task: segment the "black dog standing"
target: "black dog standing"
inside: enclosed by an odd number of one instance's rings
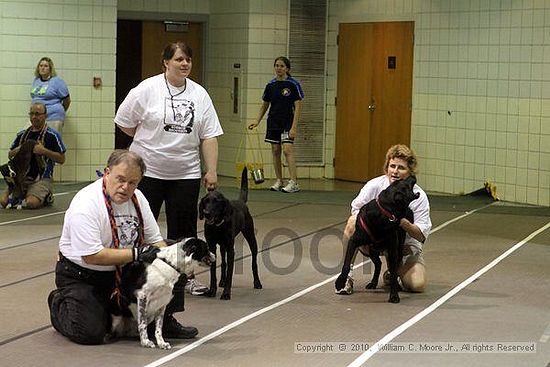
[[[205,237],[211,252],[216,254],[216,245],[220,245],[221,265],[221,273],[219,286],[224,288],[220,299],[229,300],[231,296],[232,277],[234,269],[234,260],[235,254],[234,247],[235,237],[242,232],[250,248],[252,259],[252,269],[254,280],[254,288],[261,289],[262,285],[258,275],[257,258],[258,248],[254,230],[254,224],[253,219],[246,204],[248,193],[247,167],[244,167],[241,177],[240,199],[229,201],[218,191],[209,191],[199,202],[199,218],[205,220]],[[210,289],[205,295],[213,298],[217,293],[216,262],[211,265]]]
[[[408,205],[420,196],[412,191],[417,179],[413,175],[405,179],[396,181],[380,193],[378,198],[370,201],[361,208],[357,216],[355,232],[349,240],[343,267],[341,273],[335,283],[336,289],[342,289],[349,274],[352,260],[357,249],[360,249],[363,254],[370,257],[375,266],[375,270],[371,281],[365,288],[376,289],[381,269],[380,253],[387,251],[387,261],[390,274],[390,296],[388,301],[392,303],[400,303],[398,292],[400,288],[397,279],[397,272],[402,259],[402,248],[406,234],[404,230],[400,228],[400,219],[406,218],[413,223],[413,215]]]

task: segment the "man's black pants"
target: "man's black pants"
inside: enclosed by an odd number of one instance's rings
[[[51,322],[54,328],[60,333],[75,343],[94,345],[103,343],[106,335],[110,332],[112,320],[109,311],[109,305],[115,282],[115,271],[96,271],[84,268],[66,259],[60,255],[60,259],[57,263],[55,280],[57,288],[50,293],[48,300]],[[178,289],[174,288],[174,296],[167,307],[167,315],[184,310],[184,299],[183,295],[186,276],[182,276],[177,283],[181,283]]]

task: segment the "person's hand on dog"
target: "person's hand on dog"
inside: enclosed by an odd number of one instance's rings
[[[38,141],[35,145],[33,149],[33,153],[39,155],[44,155],[45,149],[44,145],[42,145],[42,143]]]
[[[419,228],[419,227],[412,223],[407,219],[403,217],[400,221],[400,227],[404,230],[413,238],[419,241],[420,242],[424,243],[425,239],[426,239],[424,235]]]
[[[212,191],[216,189],[217,187],[217,173],[207,171],[203,179],[203,182],[205,187],[208,191]]]
[[[135,261],[144,262],[149,264],[153,262],[156,258],[157,254],[160,250],[157,246],[148,245],[146,246],[135,248],[133,248],[133,260]]]

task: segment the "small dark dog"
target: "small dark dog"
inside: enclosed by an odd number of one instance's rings
[[[155,344],[148,338],[147,327],[151,322],[155,321],[155,338],[159,349],[170,349],[171,345],[164,341],[162,333],[163,319],[166,307],[173,297],[173,289],[181,274],[192,275],[198,266],[209,267],[215,260],[215,255],[209,251],[206,241],[195,238],[187,238],[160,249],[152,263],[135,262],[125,265],[122,269],[120,286],[121,302],[111,302],[112,325],[111,336],[128,336],[135,335],[136,329],[136,323],[142,347],[155,348]]]
[[[22,208],[25,195],[25,190],[23,184],[30,169],[31,160],[33,157],[33,152],[34,146],[38,143],[34,140],[26,140],[20,147],[19,151],[5,164],[0,166],[0,171],[6,181],[8,189],[8,203],[6,207],[8,209],[14,207],[18,209]]]
[[[241,187],[239,200],[228,201],[219,191],[209,191],[199,202],[199,218],[205,220],[205,237],[211,252],[216,253],[216,245],[220,245],[221,263],[221,274],[219,286],[224,288],[220,299],[228,301],[231,297],[231,290],[234,265],[234,242],[237,235],[242,232],[250,248],[252,259],[252,269],[254,280],[254,288],[261,289],[262,285],[258,276],[257,261],[258,248],[254,230],[254,224],[253,219],[246,204],[248,193],[247,167],[242,170],[241,181]],[[205,296],[214,297],[217,291],[216,280],[216,262],[211,265],[210,287]]]
[[[413,213],[407,206],[420,195],[412,191],[417,179],[413,175],[405,179],[396,181],[380,193],[377,199],[373,199],[362,207],[358,213],[354,233],[349,241],[343,267],[341,273],[335,282],[336,290],[343,289],[350,270],[351,262],[355,253],[359,249],[365,256],[369,256],[376,267],[371,281],[365,288],[370,289],[376,289],[381,269],[381,261],[379,256],[383,251],[387,252],[387,261],[390,274],[390,296],[388,302],[399,304],[400,300],[398,292],[400,288],[397,278],[397,271],[402,260],[403,245],[406,234],[404,230],[400,228],[400,219],[406,218],[413,223]]]

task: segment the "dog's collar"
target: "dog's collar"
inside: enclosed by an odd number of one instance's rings
[[[364,221],[362,216],[359,215],[358,217],[361,228],[366,232],[374,243],[378,243],[382,241],[380,240],[376,240],[376,239],[370,230],[368,226],[365,221]]]
[[[382,207],[382,206],[379,202],[378,197],[376,200],[376,203],[383,215],[387,217],[388,218],[390,222],[395,222],[397,219],[394,214],[390,213],[389,211]]]
[[[225,221],[225,219],[223,219],[218,223],[216,224],[217,223],[212,224],[217,227],[218,227],[222,225]]]

